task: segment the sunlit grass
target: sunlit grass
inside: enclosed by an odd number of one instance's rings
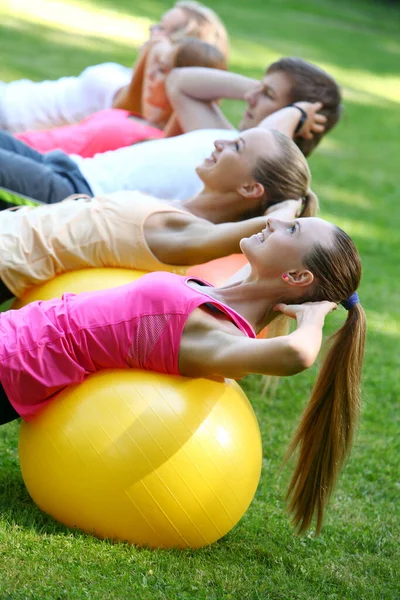
[[[0,14],[6,15],[3,23],[16,27],[16,18],[24,23],[52,26],[56,36],[56,31],[71,32],[82,35],[99,37],[105,40],[109,39],[128,42],[133,46],[138,46],[144,43],[148,37],[149,27],[153,22],[144,17],[136,17],[116,10],[106,9],[100,9],[89,3],[68,1],[38,0],[34,2],[30,0],[18,0],[9,4],[4,2],[0,3]]]
[[[395,338],[400,338],[400,319],[396,319],[382,312],[369,310],[368,313],[368,328],[370,332],[379,333],[385,334]]]
[[[344,91],[345,109],[341,121],[310,159],[313,176],[312,188],[319,194],[322,216],[344,228],[357,242],[364,266],[360,295],[368,320],[361,423],[355,447],[330,504],[321,537],[294,537],[284,509],[284,494],[291,471],[289,466],[280,470],[286,447],[315,380],[317,366],[295,377],[281,380],[275,394],[262,397],[259,377],[246,377],[241,383],[254,406],[263,436],[263,471],[257,496],[239,525],[221,542],[198,552],[157,552],[96,540],[55,523],[31,503],[20,476],[17,453],[18,422],[0,428],[0,557],[2,561],[0,597],[13,600],[98,599],[183,600],[394,600],[400,598],[399,506],[400,456],[399,418],[400,258],[399,101],[400,13],[395,6],[374,0],[285,0],[248,0],[232,4],[230,0],[208,2],[225,18],[232,36],[231,66],[247,75],[261,77],[269,63],[283,55],[296,54],[319,64],[336,76]],[[150,22],[170,4],[163,0],[91,0],[56,3],[0,0],[0,79],[19,77],[42,79],[77,73],[87,65],[114,60],[130,66]],[[341,308],[327,318],[325,333],[330,334],[342,324],[347,312]],[[237,123],[243,111],[243,103],[224,101],[223,110]]]
[[[367,195],[355,192],[348,191],[342,187],[328,184],[321,184],[320,182],[318,189],[318,194],[323,198],[326,205],[333,203],[347,204],[352,207],[357,207],[365,209],[370,209],[372,204],[370,199]],[[325,141],[329,144],[329,138]],[[365,234],[370,235],[370,231]]]
[[[373,106],[375,107],[379,106],[383,109],[388,108],[392,102],[399,103],[399,95],[396,93],[394,98],[382,98],[382,96],[375,95],[374,93],[367,92],[360,89],[351,88],[346,86],[342,86],[342,90],[344,101],[350,101],[357,104]]]
[[[367,97],[374,96],[379,99],[389,100],[398,104],[400,103],[400,76],[390,76],[385,74],[379,75],[363,70],[346,68],[339,68],[335,65],[331,64],[320,65],[331,73],[344,85],[359,92],[365,93]]]

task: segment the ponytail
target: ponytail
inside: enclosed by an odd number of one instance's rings
[[[301,212],[299,216],[302,217],[312,217],[316,215],[319,211],[319,203],[317,195],[309,188],[305,196],[302,198],[303,202],[303,206]]]
[[[360,411],[360,383],[366,332],[365,312],[358,302],[350,308],[344,325],[334,334],[330,348],[316,382],[309,402],[303,414],[301,421],[288,450],[285,461],[298,450],[297,464],[287,494],[289,509],[293,516],[293,523],[300,534],[310,527],[314,514],[316,518],[316,535],[321,530],[325,507],[329,499],[341,468],[350,451]]]
[[[252,173],[254,180],[262,185],[265,190],[258,206],[250,212],[245,213],[239,220],[243,220],[264,214],[269,207],[288,199],[304,199],[306,208],[309,203],[312,210],[317,201],[315,196],[309,189],[311,175],[307,161],[301,152],[291,139],[278,131],[271,129],[270,132],[273,137],[276,151],[259,157]],[[312,216],[306,214],[303,216]]]

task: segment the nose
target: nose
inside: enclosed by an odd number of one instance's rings
[[[291,227],[295,224],[295,220],[284,221],[280,219],[271,217],[269,217],[267,221],[267,224],[271,232]]]
[[[277,218],[271,217],[270,216],[267,220],[267,227],[268,229],[271,233],[279,229],[288,225],[290,223],[286,223],[281,220]]]
[[[216,140],[215,142],[214,140],[214,145],[217,151],[221,152],[223,149],[225,145],[225,141],[221,140]]]
[[[249,106],[253,108],[257,103],[259,95],[261,90],[261,86],[257,85],[246,93],[243,98],[248,102]]]

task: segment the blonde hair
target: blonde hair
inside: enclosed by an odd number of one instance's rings
[[[169,36],[172,42],[179,42],[185,36],[195,37],[216,47],[223,55],[226,61],[229,54],[229,37],[225,26],[220,18],[213,10],[194,0],[180,0],[173,6],[182,10],[188,18],[188,22],[186,27],[179,29]]]
[[[300,217],[314,216],[317,212],[319,207],[318,198],[310,189],[311,175],[308,164],[303,154],[292,140],[283,134],[275,130],[270,130],[276,143],[277,151],[271,156],[259,158],[252,174],[255,180],[264,186],[264,194],[257,209],[244,215],[241,219],[262,215],[270,206],[289,199],[303,199],[303,207]]]
[[[258,159],[253,175],[255,180],[264,186],[264,194],[257,209],[247,212],[242,216],[241,220],[263,215],[268,208],[285,200],[302,199],[302,208],[299,217],[311,217],[316,215],[319,209],[319,203],[317,195],[310,189],[311,173],[307,161],[302,153],[293,141],[282,133],[275,130],[271,130],[277,144],[278,150],[272,157]],[[283,315],[279,315],[269,324],[261,337],[272,338],[289,334],[291,319]],[[264,379],[263,394],[270,388],[273,378],[267,375]]]
[[[298,450],[297,464],[288,489],[289,508],[293,515],[293,522],[300,534],[310,527],[314,514],[316,518],[316,534],[320,532],[326,506],[342,466],[350,452],[360,409],[360,385],[366,333],[366,323],[365,314],[360,303],[356,303],[348,311],[346,321],[332,338],[332,342],[295,435],[289,447],[286,459]],[[327,300],[339,303],[348,299],[358,287],[361,276],[361,262],[356,248],[350,237],[341,228],[335,228],[333,245],[316,244],[304,261],[304,266],[314,274],[316,285],[301,301],[320,301]]]

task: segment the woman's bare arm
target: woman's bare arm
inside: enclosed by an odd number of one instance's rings
[[[189,215],[182,215],[178,213],[163,213],[163,226],[158,226],[157,222],[149,220],[145,230],[146,240],[153,254],[163,263],[178,265],[191,265],[200,264],[208,261],[235,253],[240,252],[239,242],[244,237],[248,237],[261,231],[266,227],[266,216],[258,217],[244,221],[231,223],[214,224],[206,220]]]
[[[175,113],[172,113],[166,124],[164,128],[164,131],[165,137],[175,137],[175,136],[183,134],[184,132],[181,127],[179,121],[176,116]]]
[[[325,130],[326,117],[318,112],[324,105],[320,102],[310,103],[312,102],[296,102],[294,106],[287,106],[273,113],[261,121],[258,126],[267,129],[275,129],[286,135],[292,139],[296,137],[303,137],[306,139],[311,139],[315,133],[321,133]],[[297,128],[302,114],[296,106],[299,106],[308,115],[300,130],[296,133]]]
[[[277,218],[292,220],[301,210],[302,204],[300,200],[288,200],[275,205],[268,210],[266,215],[238,222],[215,224],[189,214],[173,213],[159,213],[148,219],[145,225],[146,240],[151,250],[160,261],[167,264],[182,265],[192,265],[199,264],[235,253],[240,252],[239,243],[241,239],[258,233],[265,228],[269,213]]]
[[[150,40],[144,44],[140,51],[140,53],[133,67],[133,71],[131,80],[129,84],[118,91],[115,96],[113,102],[113,108],[123,109],[141,115],[142,113],[142,96],[144,80],[148,66],[148,61],[151,60],[152,53],[157,44],[157,40]]]
[[[246,92],[259,82],[255,80],[238,74],[211,68],[195,67],[173,69],[167,78],[166,85],[169,99],[183,130],[187,132],[199,129],[215,128],[232,129],[233,127],[216,104],[216,100],[223,98],[243,100]]]
[[[287,315],[297,319],[297,329],[291,334],[271,339],[253,339],[232,334],[219,328],[217,324],[214,329],[210,327],[210,316],[193,317],[199,321],[192,326],[189,320],[182,337],[180,352],[179,366],[181,375],[200,377],[225,377],[237,379],[249,374],[256,373],[277,376],[294,375],[312,366],[318,355],[322,341],[322,331],[326,314],[335,309],[336,305],[330,302],[308,303],[300,305],[278,305],[279,310]],[[202,329],[202,318],[204,322]]]

